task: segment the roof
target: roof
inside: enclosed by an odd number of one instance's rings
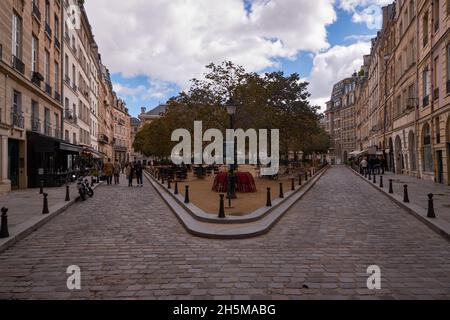
[[[162,104],[151,110],[147,112],[146,111],[146,115],[155,116],[159,116],[165,113],[167,109],[167,105],[166,104]]]
[[[132,117],[131,116],[130,121],[132,126],[139,126],[141,122],[138,118]]]

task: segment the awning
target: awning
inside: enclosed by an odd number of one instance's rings
[[[83,151],[83,148],[69,143],[64,142],[60,142],[59,145],[59,149],[65,151],[73,153],[79,153]]]
[[[94,158],[98,159],[102,159],[103,157],[103,155],[99,152],[90,147],[85,147],[87,146],[83,147],[82,152],[90,155]]]
[[[360,151],[353,151],[349,153],[349,156],[356,156],[360,154],[362,152]]]
[[[37,153],[54,153],[57,149],[57,140],[51,137],[45,136],[37,133],[31,132],[27,132],[27,143],[30,148],[32,148],[33,151]]]

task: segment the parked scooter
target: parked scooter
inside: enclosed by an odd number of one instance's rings
[[[79,193],[80,197],[82,201],[86,201],[87,196],[91,197],[91,199],[94,195],[94,191],[90,186],[88,180],[89,179],[83,179],[83,177],[80,177],[78,180],[77,186]]]

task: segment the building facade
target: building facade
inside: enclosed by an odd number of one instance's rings
[[[383,27],[372,42],[367,80],[357,87],[357,100],[356,133],[358,152],[362,152],[368,148],[375,148],[378,154],[386,158],[389,170],[399,173],[450,185],[450,1],[442,0],[400,0],[383,8]]]
[[[109,77],[105,73],[94,37],[82,2],[75,0],[34,0],[30,1],[4,0],[0,2],[0,195],[12,190],[39,186],[42,182],[46,186],[60,185],[78,157],[87,151],[99,158],[113,156],[114,121],[113,110],[121,110],[120,123],[130,124],[128,113],[123,102],[114,93]],[[125,130],[120,137],[122,146],[131,146],[129,131]],[[103,132],[108,139],[100,139]]]

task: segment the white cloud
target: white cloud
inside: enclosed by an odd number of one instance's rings
[[[356,23],[365,23],[368,28],[373,30],[380,29],[382,24],[382,12],[381,8],[393,2],[393,0],[339,0],[339,7],[344,10],[348,12],[352,13],[352,21]]]
[[[136,103],[145,104],[146,101],[153,99],[163,99],[169,95],[174,93],[173,89],[172,89],[168,83],[152,80],[154,81],[149,80],[148,83],[132,87],[118,83],[113,83],[114,90],[116,91],[119,96],[124,97],[131,100],[131,102]]]
[[[313,68],[310,76],[308,80],[310,82],[311,102],[324,108],[326,103],[330,98],[333,85],[337,82],[347,77],[350,77],[355,71],[359,71],[363,61],[363,56],[370,53],[370,42],[360,42],[347,46],[335,46],[325,52],[320,53],[316,55],[313,61]]]
[[[211,62],[219,63],[224,60],[230,60],[245,67],[249,71],[260,71],[268,67],[276,66],[276,58],[295,59],[300,51],[318,52],[328,48],[326,26],[335,21],[336,14],[333,8],[334,0],[251,0],[252,8],[250,14],[246,11],[242,0],[225,0],[221,1],[201,0],[115,0],[88,0],[85,5],[105,63],[113,73],[121,73],[126,77],[144,75],[163,83],[175,83],[184,88],[191,78],[201,76],[205,65]]]

